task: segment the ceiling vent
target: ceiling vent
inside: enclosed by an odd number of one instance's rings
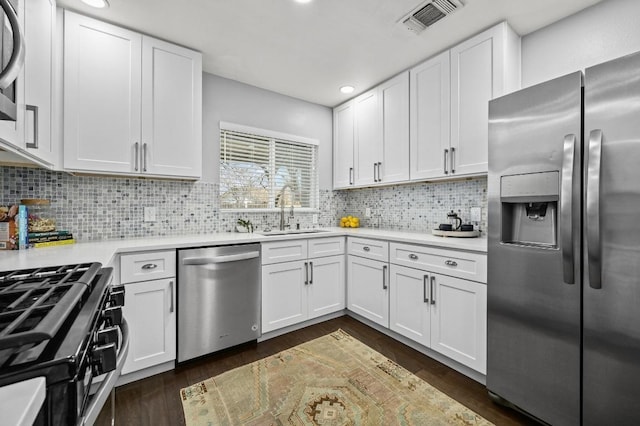
[[[430,0],[429,2],[423,3],[399,21],[403,26],[417,34],[419,34],[427,28],[465,5],[459,0]]]

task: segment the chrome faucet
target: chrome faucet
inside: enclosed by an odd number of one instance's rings
[[[282,232],[283,231],[285,227],[284,218],[284,210],[285,206],[284,199],[284,193],[286,188],[289,188],[291,192],[293,189],[289,184],[285,184],[282,188],[279,195],[279,201],[281,210],[280,219],[280,224],[279,228]],[[293,218],[294,216],[294,208],[293,203],[292,201],[290,208],[290,214],[289,218]]]

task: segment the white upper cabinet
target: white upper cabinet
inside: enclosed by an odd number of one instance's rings
[[[422,180],[444,176],[446,167],[444,157],[450,147],[450,71],[449,50],[410,70],[410,176],[412,180]]]
[[[520,87],[520,37],[503,22],[389,80],[375,88],[334,110],[334,116],[348,104],[353,110],[355,132],[354,153],[354,181],[347,180],[349,166],[334,163],[334,188],[373,186],[394,183],[486,174],[488,170],[488,101]],[[352,129],[346,124],[348,118],[345,114],[340,121],[334,119],[334,159],[345,151],[341,145],[345,138],[338,136]]]
[[[380,109],[382,114],[380,118],[382,123],[382,156],[377,166],[377,183],[391,183],[409,180],[409,72],[404,72],[379,86]]]
[[[139,171],[139,148],[141,132],[140,110],[141,106],[141,57],[142,36],[134,32],[90,18],[65,11],[64,52],[64,168],[74,170],[130,173]]]
[[[200,53],[149,37],[144,36],[143,40],[142,69],[142,144],[143,150],[141,155],[143,172],[158,175],[167,175],[193,177],[200,177],[202,165],[202,57]]]
[[[52,137],[53,72],[54,66],[54,40],[56,17],[56,2],[52,0],[30,0],[25,3],[25,43],[27,47],[25,51],[25,94],[24,135],[25,147],[29,153],[52,165],[57,161],[57,148]]]
[[[353,100],[334,109],[334,189],[342,188],[371,186],[405,181],[409,179],[409,73],[405,72],[359,96]],[[348,153],[350,144],[354,148]]]
[[[382,155],[381,144],[382,139],[379,109],[379,93],[378,89],[373,89],[355,99],[355,151],[354,155],[355,171],[355,186],[371,185],[377,182],[377,167]]]
[[[488,172],[488,101],[520,88],[520,39],[504,21],[451,49],[451,146],[449,156],[449,175],[479,174]]]
[[[25,36],[25,50],[24,65],[17,78],[15,89],[17,112],[16,121],[0,120],[0,145],[7,150],[38,164],[51,168],[57,160],[57,152],[53,144],[51,121],[53,77],[53,51],[56,5],[55,0],[31,0],[18,2],[18,16]]]
[[[201,54],[90,18],[65,11],[64,52],[64,169],[79,171],[198,178],[201,174],[201,95]]]
[[[351,187],[354,183],[354,132],[354,102],[350,101],[333,109],[333,185],[335,189],[342,189]]]

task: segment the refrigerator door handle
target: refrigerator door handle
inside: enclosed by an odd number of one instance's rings
[[[562,231],[561,240],[561,245],[563,264],[563,277],[566,284],[575,284],[574,273],[573,226],[573,188],[575,164],[575,150],[576,136],[573,134],[567,134],[564,139],[564,154],[562,170],[562,181],[560,203],[561,227]]]
[[[603,134],[601,129],[591,130],[589,138],[587,178],[586,187],[586,216],[587,256],[589,280],[590,287],[594,289],[601,289],[601,283],[600,213],[600,191],[601,159]]]

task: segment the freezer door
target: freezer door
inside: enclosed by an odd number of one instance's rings
[[[586,170],[584,233],[585,237],[583,298],[584,302],[583,363],[583,419],[585,425],[601,425],[605,424],[626,425],[637,424],[640,420],[640,163],[640,54],[636,54],[587,69],[585,73],[585,145],[584,150]]]
[[[549,424],[560,426],[580,424],[580,296],[580,243],[582,74],[578,72],[490,101],[490,124],[488,194],[489,199],[488,284],[488,348],[487,387],[489,391]]]

